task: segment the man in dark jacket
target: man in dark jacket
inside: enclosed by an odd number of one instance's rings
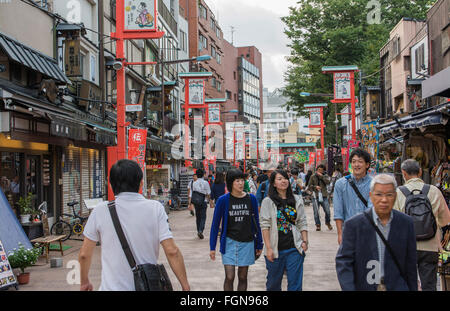
[[[381,174],[373,178],[370,187],[370,196],[373,206],[362,213],[352,217],[345,222],[342,241],[336,257],[336,268],[338,279],[342,289],[346,291],[378,290],[399,291],[417,291],[416,242],[413,222],[412,218],[393,209],[396,198],[396,181],[391,175]],[[387,241],[390,249],[386,246],[374,226],[376,226]]]

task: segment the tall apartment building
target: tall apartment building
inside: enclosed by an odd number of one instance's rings
[[[206,98],[225,98],[223,60],[224,53],[223,42],[223,33],[213,13],[204,0],[180,0],[180,14],[188,21],[189,31],[188,37],[189,45],[189,58],[196,57],[203,55],[209,55],[213,58],[211,60],[199,63],[191,63],[190,72],[196,72],[203,71],[208,72],[212,72],[213,76],[208,81],[206,89]]]

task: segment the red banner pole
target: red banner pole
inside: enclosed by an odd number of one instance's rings
[[[116,160],[125,159],[126,157],[126,138],[125,115],[125,70],[124,57],[125,59],[123,34],[124,26],[124,0],[117,0],[116,5],[116,35],[115,33],[117,39],[116,44],[116,56],[122,63],[122,68],[117,71],[117,148],[118,155]]]
[[[353,71],[351,72],[350,73],[350,77],[351,97],[351,104],[352,124],[352,139],[355,140],[356,140],[356,107],[355,105],[356,101],[355,94],[354,75],[354,71]]]

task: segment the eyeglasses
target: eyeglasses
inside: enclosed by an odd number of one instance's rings
[[[391,193],[374,193],[372,194],[376,197],[374,198],[380,199],[384,197],[388,198],[386,199],[391,199],[395,198],[396,193],[389,192]]]

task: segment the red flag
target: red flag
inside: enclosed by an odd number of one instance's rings
[[[129,129],[128,134],[128,159],[135,161],[138,163],[144,174],[145,168],[145,154],[146,150],[147,130],[143,129]]]

